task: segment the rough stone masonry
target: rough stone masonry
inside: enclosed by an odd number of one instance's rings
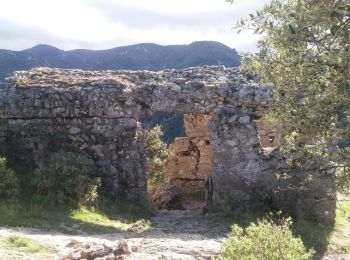
[[[165,167],[165,172],[171,183],[177,186],[185,194],[195,193],[204,194],[205,184],[206,181],[213,171],[212,164],[212,153],[210,141],[210,133],[208,125],[212,117],[210,114],[184,114],[184,124],[186,132],[186,137],[176,138],[169,148],[171,152],[171,155]]]
[[[0,94],[0,131],[1,153],[19,158],[38,165],[42,164],[52,152],[63,150],[80,152],[85,154],[94,161],[97,167],[96,175],[102,177],[104,190],[112,195],[119,195],[131,200],[138,200],[146,198],[146,171],[147,167],[143,151],[143,135],[137,120],[159,111],[194,115],[210,115],[209,129],[212,158],[212,172],[207,177],[209,193],[208,201],[216,205],[227,205],[238,208],[250,201],[264,202],[273,207],[283,209],[298,217],[306,217],[329,221],[334,219],[335,196],[333,175],[323,172],[317,164],[310,164],[309,168],[302,171],[287,167],[284,157],[276,147],[268,151],[261,148],[266,137],[259,138],[256,122],[261,119],[272,100],[273,86],[260,84],[246,75],[238,68],[219,67],[190,68],[179,70],[166,70],[157,72],[143,71],[105,71],[101,72],[39,68],[28,71],[16,72],[6,80]]]

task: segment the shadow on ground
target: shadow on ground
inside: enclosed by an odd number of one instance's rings
[[[350,235],[350,201],[345,202],[338,202],[336,213],[336,218],[333,223],[328,224],[315,222],[315,221],[302,219],[298,220],[294,219],[291,228],[294,235],[301,238],[306,248],[310,249],[313,248],[316,252],[315,259],[320,259],[327,253],[341,254],[350,252],[350,241],[348,238]],[[260,219],[268,217],[271,218],[269,211],[263,208],[262,206],[260,211],[258,206],[253,209],[249,208],[241,211],[234,212],[227,210],[222,211],[215,214],[208,214],[204,217],[210,222],[217,223],[221,223],[223,228],[225,227],[228,234],[227,228],[234,224],[244,228],[248,227],[252,223],[256,223]],[[287,217],[280,214],[274,214],[273,219],[278,222],[283,217]]]

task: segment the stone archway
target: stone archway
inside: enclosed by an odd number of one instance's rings
[[[331,219],[335,214],[326,209],[335,206],[334,181],[331,175],[323,175],[318,164],[302,171],[288,168],[284,162],[283,156],[276,148],[268,154],[261,149],[257,128],[254,119],[261,118],[272,99],[272,86],[259,84],[243,74],[239,68],[208,67],[177,70],[166,70],[158,72],[142,71],[110,71],[98,72],[41,68],[15,73],[7,79],[0,93],[0,137],[2,153],[19,156],[40,164],[52,152],[59,150],[74,150],[87,154],[95,163],[98,169],[96,174],[102,177],[106,192],[124,197],[131,200],[139,200],[146,197],[145,159],[143,152],[143,138],[137,120],[156,112],[168,112],[186,114],[209,114],[213,116],[209,124],[210,144],[212,149],[213,169],[210,180],[209,196],[213,203],[219,204],[228,203],[234,205],[253,200],[263,200],[267,203],[288,210],[294,215]],[[310,174],[317,180],[307,184],[307,193],[289,190],[290,182],[296,187],[304,185]],[[275,176],[277,172],[288,172],[293,178],[284,183],[286,189],[280,189],[282,181]]]

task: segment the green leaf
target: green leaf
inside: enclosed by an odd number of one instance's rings
[[[290,24],[288,25],[292,34],[296,34],[296,32],[292,25]]]
[[[343,14],[335,10],[333,10],[330,15],[330,17],[334,19],[335,18],[336,18],[340,21],[344,20],[343,19]]]
[[[332,26],[330,32],[331,30],[331,35],[333,35],[334,36],[337,32],[339,28],[339,27],[340,26],[334,25]]]
[[[337,11],[333,10],[330,15],[331,18],[335,18],[337,15]]]

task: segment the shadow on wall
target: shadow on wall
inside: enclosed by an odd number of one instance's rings
[[[286,155],[279,151],[278,147],[270,147],[270,149],[261,149],[261,142],[268,134],[259,138],[257,126],[254,119],[258,117],[249,110],[234,108],[225,108],[213,115],[213,119],[210,125],[213,156],[213,204],[220,205],[228,205],[234,210],[238,210],[246,204],[257,202],[276,210],[282,210],[296,219],[309,219],[329,224],[334,223],[336,202],[334,174],[328,173],[321,170],[321,165],[316,162],[310,163],[305,169],[297,169],[286,164]]]

